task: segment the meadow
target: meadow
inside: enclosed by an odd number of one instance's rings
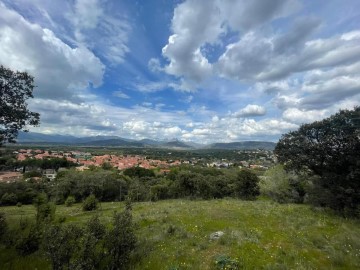
[[[234,199],[220,199],[218,200],[167,200],[155,202],[141,202],[133,203],[133,213],[138,241],[136,249],[131,258],[131,269],[163,269],[167,270],[184,269],[360,269],[360,221],[355,219],[345,219],[320,208],[313,208],[307,205],[289,204],[279,204],[269,200],[245,201]],[[124,202],[102,203],[98,210],[90,212],[83,212],[79,203],[67,208],[60,204],[56,209],[56,217],[63,222],[83,224],[93,215],[98,214],[104,224],[110,223],[114,211],[121,211],[124,207]],[[15,250],[2,247],[0,251],[0,269],[50,269],[50,264],[40,251],[28,256],[21,257],[16,254]],[[13,206],[1,207],[0,211],[5,213],[10,226],[19,226],[21,221],[35,219],[35,206],[28,205],[20,207]],[[221,230],[225,234],[217,239],[210,239],[210,234]]]

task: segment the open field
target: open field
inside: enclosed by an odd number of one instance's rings
[[[139,245],[132,259],[132,269],[220,269],[221,262],[232,264],[234,268],[226,269],[360,269],[360,220],[348,220],[328,213],[321,209],[312,209],[305,205],[285,204],[283,205],[264,200],[252,201],[243,201],[231,199],[204,201],[172,200],[153,202],[133,203],[133,210],[134,219],[137,225],[137,230]],[[100,214],[101,219],[105,224],[111,221],[113,211],[122,211],[124,203],[101,203],[101,209],[96,212],[83,212],[79,204],[71,207],[57,206],[56,217],[66,217],[65,223],[73,222],[78,223],[83,223],[96,213]],[[0,269],[50,269],[50,264],[38,253],[25,257],[17,257],[15,251],[0,249]],[[18,226],[20,219],[33,219],[35,212],[34,206],[24,206],[20,207],[1,207],[0,211],[5,213],[11,226]],[[217,240],[210,240],[210,234],[222,230],[225,234]]]

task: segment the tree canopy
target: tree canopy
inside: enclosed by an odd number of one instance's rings
[[[360,204],[360,107],[356,107],[352,110],[341,110],[334,115],[321,121],[317,121],[310,124],[304,124],[296,131],[290,132],[282,136],[275,149],[275,153],[281,163],[285,164],[285,168],[305,173],[314,176],[313,184],[317,191],[317,196],[321,201],[318,203],[337,209],[342,210],[346,208],[358,208]]]
[[[35,112],[30,111],[26,102],[26,99],[33,98],[34,78],[26,72],[13,71],[0,65],[0,146],[5,142],[14,143],[19,130],[27,131],[25,126],[30,125],[35,126],[39,125],[39,114]]]

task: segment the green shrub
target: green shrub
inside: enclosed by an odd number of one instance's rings
[[[95,195],[92,194],[88,196],[84,201],[82,207],[84,211],[92,211],[97,209],[98,205],[98,201],[95,196]]]
[[[68,196],[65,202],[66,207],[70,207],[75,203],[75,199],[74,196]]]
[[[4,213],[0,212],[0,241],[1,243],[8,230],[8,226],[5,215]]]
[[[285,171],[282,165],[278,165],[273,167],[266,171],[263,177],[260,182],[260,189],[261,193],[269,197],[275,201],[281,203],[299,203],[303,202],[303,198],[305,193],[303,186],[304,184],[300,181],[300,177],[294,174],[288,173]]]
[[[36,220],[38,224],[50,222],[54,220],[55,216],[56,207],[54,203],[48,201],[47,195],[44,193],[40,193],[34,200],[34,204],[36,208]]]
[[[16,194],[12,193],[5,193],[1,198],[1,204],[4,205],[16,205],[17,203],[17,198]]]
[[[47,228],[45,231],[43,239],[43,249],[45,253],[49,258],[52,265],[52,269],[57,270],[64,269],[70,269],[71,261],[77,251],[81,249],[80,245],[79,236],[83,235],[83,230],[79,227],[75,225],[70,224],[61,226],[57,225],[53,225]]]
[[[255,199],[260,194],[259,181],[260,181],[257,175],[251,171],[246,169],[242,169],[237,175],[236,181],[235,184],[235,189],[236,195],[242,199],[251,200]]]
[[[106,239],[105,246],[109,255],[108,261],[110,269],[128,269],[129,259],[130,261],[130,255],[135,248],[136,243],[136,239],[132,217],[131,210],[129,206],[127,206],[126,210],[121,213],[116,213],[114,214],[112,227],[108,233]]]
[[[215,258],[215,263],[216,269],[227,270],[236,270],[240,269],[240,264],[238,260],[237,259],[233,259],[228,256],[224,255],[220,255]]]
[[[30,255],[31,254],[35,252],[39,249],[41,236],[39,231],[38,230],[35,225],[30,225],[30,227],[25,229],[20,236],[17,242],[15,247],[18,254],[22,256]]]

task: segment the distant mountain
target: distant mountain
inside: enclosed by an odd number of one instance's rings
[[[100,136],[78,137],[68,135],[46,134],[31,132],[26,133],[24,132],[19,132],[18,143],[27,144],[56,145],[102,146],[125,147],[150,147],[157,148],[155,147],[177,149],[220,149],[237,150],[258,149],[273,150],[276,144],[272,142],[258,141],[249,141],[226,143],[217,143],[206,145],[190,142],[184,142],[174,139],[166,142],[149,139],[135,140],[123,138],[116,136]]]
[[[134,141],[131,141],[123,139],[116,138],[114,139],[98,140],[85,142],[83,143],[78,143],[78,145],[85,146],[108,146],[127,147],[142,147],[146,146],[142,143]]]
[[[184,148],[186,149],[193,148],[193,147],[183,142],[176,140],[174,141],[167,142],[163,144],[162,143],[162,147],[169,148],[180,148],[184,149]]]
[[[163,143],[164,142],[155,141],[157,140],[147,139],[143,139],[138,142],[142,143],[146,145],[153,146],[158,146],[158,145]]]
[[[259,141],[244,141],[242,142],[222,143],[215,143],[210,145],[209,148],[214,149],[229,149],[240,150],[255,149],[274,150],[276,143],[271,142]]]
[[[74,141],[79,138],[69,135],[48,134],[37,133],[35,132],[24,132],[20,131],[18,135],[17,140],[19,143],[28,143],[26,142],[34,143],[38,142],[57,143],[69,143],[74,142]]]
[[[114,140],[119,139],[126,140],[117,136],[91,136],[89,137],[84,137],[76,138],[74,141],[74,143],[84,143],[93,142],[109,140]]]

